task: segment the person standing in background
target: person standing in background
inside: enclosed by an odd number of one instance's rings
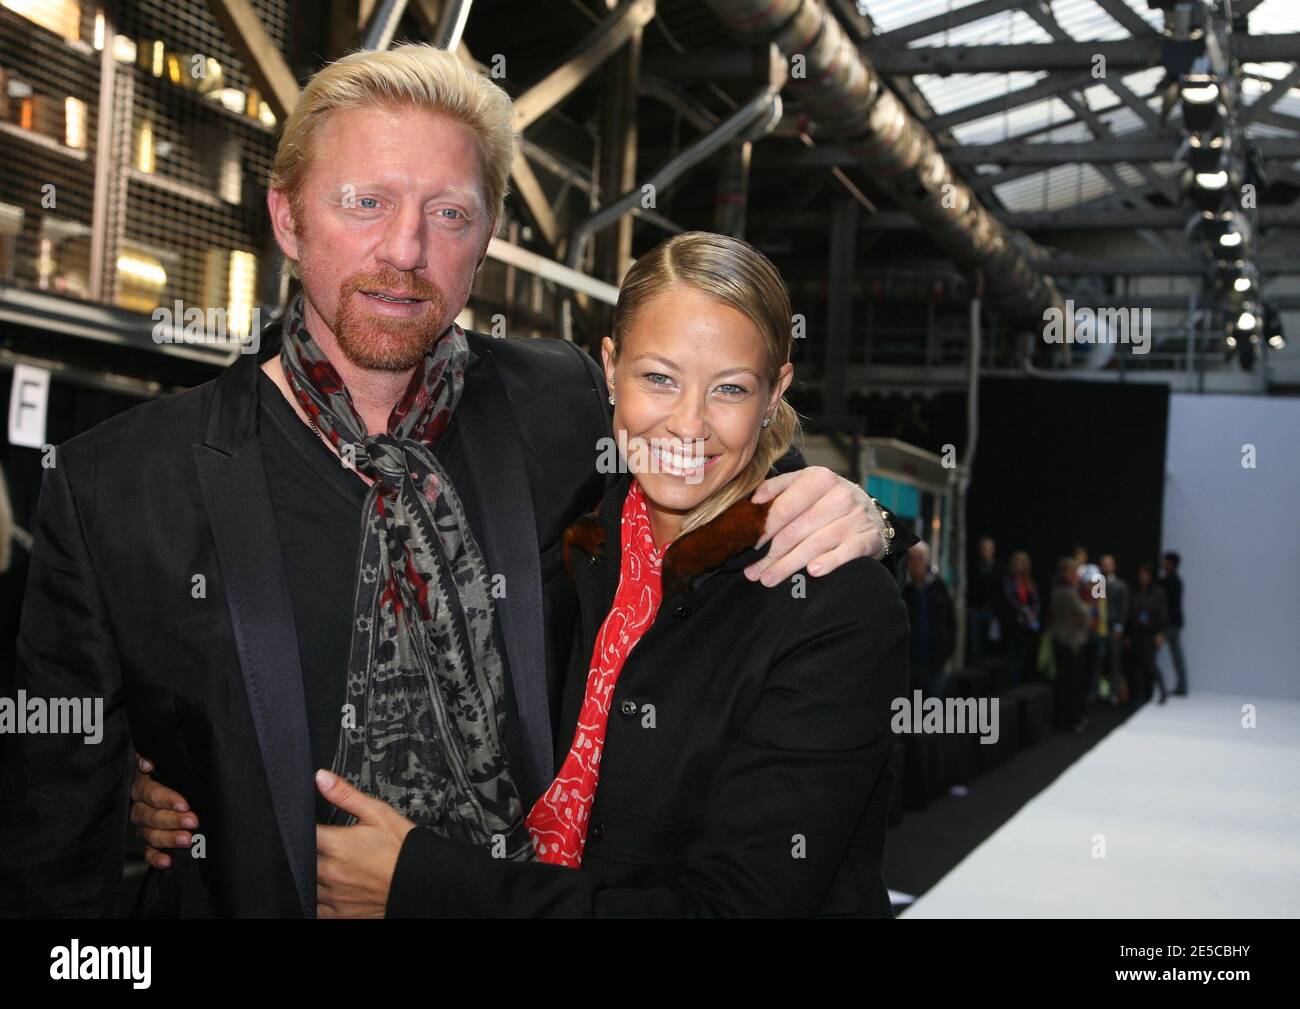
[[[1172,692],[1174,696],[1186,696],[1188,692],[1185,660],[1181,645],[1181,632],[1184,625],[1183,596],[1183,583],[1178,571],[1181,564],[1180,553],[1170,551],[1163,555],[1159,582],[1165,593],[1168,609],[1168,626],[1165,633],[1176,674],[1176,685]]]
[[[955,639],[955,614],[951,597],[945,584],[931,566],[928,544],[920,540],[906,554],[907,579],[902,589],[902,597],[907,607],[911,631],[909,689],[921,689],[925,697],[942,697],[946,664],[953,651]]]
[[[1103,588],[1103,574],[1098,565],[1090,562],[1087,547],[1080,544],[1074,547],[1074,556],[1078,571],[1077,591],[1089,615],[1087,640],[1082,656],[1087,677],[1085,694],[1086,702],[1091,701],[1097,694],[1105,657],[1108,620],[1106,600]]]
[[[1048,628],[1052,639],[1057,672],[1055,684],[1057,727],[1082,732],[1088,727],[1084,717],[1085,679],[1084,650],[1089,635],[1089,611],[1079,594],[1079,566],[1073,558],[1065,557],[1058,562],[1057,580],[1051,596]]]
[[[1164,634],[1168,626],[1168,605],[1164,590],[1155,581],[1153,564],[1145,562],[1139,566],[1136,592],[1133,597],[1129,636],[1132,652],[1132,665],[1134,676],[1134,699],[1139,705],[1150,699],[1153,681],[1159,688],[1159,703],[1164,704],[1167,698],[1167,691],[1155,658],[1164,641]]]
[[[1021,681],[1025,665],[1040,630],[1040,600],[1032,574],[1031,558],[1025,550],[1018,550],[1011,555],[1009,572],[1004,575],[1002,597],[1006,618],[1003,623],[1006,633],[1007,654],[1006,675],[1009,686],[1017,686]]]
[[[1108,681],[1107,698],[1112,705],[1118,705],[1122,675],[1122,642],[1131,603],[1131,593],[1129,587],[1117,574],[1117,566],[1113,555],[1102,556],[1100,566],[1106,581],[1105,595],[1107,600],[1108,634],[1106,640],[1106,666]]]
[[[978,546],[978,559],[970,575],[967,592],[968,622],[971,645],[971,659],[978,662],[989,653],[991,641],[1001,638],[994,630],[1000,630],[998,609],[1001,598],[1004,566],[996,557],[996,547],[992,537],[985,535],[980,538]]]

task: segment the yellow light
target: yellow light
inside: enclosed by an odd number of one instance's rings
[[[114,60],[121,63],[134,64],[137,58],[137,46],[134,40],[124,35],[115,35],[113,41],[113,47],[112,51]]]
[[[235,88],[227,87],[221,90],[219,94],[220,100],[225,107],[231,111],[239,114],[243,114],[245,107],[246,95],[240,90]]]
[[[96,51],[100,51],[104,50],[106,31],[106,21],[102,10],[97,10],[96,13],[94,23],[93,46]]]
[[[69,148],[84,149],[86,145],[86,106],[84,102],[73,97],[65,97],[65,143]]]
[[[252,325],[252,316],[257,270],[257,258],[253,253],[235,249],[230,254],[228,277],[228,301],[227,314],[228,336],[242,339],[250,335]]]
[[[152,52],[152,57],[151,71],[154,77],[161,77],[163,73],[165,54],[164,44],[161,40],[157,40],[153,43]]]
[[[259,111],[258,117],[262,124],[269,128],[273,128],[276,124],[277,120],[275,115],[268,104],[263,102]]]
[[[153,173],[156,169],[153,132],[150,120],[143,120],[140,126],[137,135],[135,166],[138,170],[148,173]]]
[[[79,40],[80,4],[75,0],[0,0],[0,5],[14,12],[37,25],[63,37],[66,41],[75,42]]]
[[[161,263],[155,259],[142,257],[131,253],[124,252],[119,255],[116,262],[117,271],[129,279],[145,283],[160,289],[165,286],[167,278],[166,272]]]

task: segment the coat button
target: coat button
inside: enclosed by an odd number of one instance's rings
[[[600,564],[599,558],[593,555],[588,555],[586,558],[586,562],[589,567],[594,568],[598,567]]]
[[[674,611],[675,618],[682,619],[688,616],[690,611],[685,605],[678,605]]]
[[[637,713],[638,707],[635,701],[629,699],[622,701],[619,707],[620,713],[626,717],[631,717]]]
[[[602,822],[597,822],[592,824],[589,832],[588,839],[593,842],[598,842],[604,839],[606,832],[606,825]]]

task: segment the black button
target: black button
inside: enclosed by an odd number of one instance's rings
[[[623,716],[631,717],[637,713],[638,707],[636,702],[632,700],[625,700],[621,702],[619,709]]]
[[[586,562],[588,566],[594,568],[599,566],[600,562],[599,558],[593,555],[588,555],[586,558]]]
[[[589,840],[593,842],[598,842],[604,839],[606,832],[606,825],[602,822],[597,822],[592,824],[589,834]]]
[[[682,619],[688,616],[690,611],[685,605],[679,605],[674,611],[675,618]]]

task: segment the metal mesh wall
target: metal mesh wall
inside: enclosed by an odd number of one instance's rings
[[[0,280],[72,295],[143,312],[176,305],[225,310],[235,335],[247,330],[275,258],[262,200],[275,142],[276,122],[202,0],[130,0],[103,9],[73,0],[0,0],[0,65],[8,80],[9,108],[3,117],[6,154],[0,165],[0,229],[12,231],[9,257],[0,261]],[[284,50],[289,30],[289,0],[254,0],[253,5],[272,39]],[[57,206],[41,206],[40,196],[47,182],[56,186]],[[14,105],[15,83],[43,98]],[[110,111],[102,131],[98,120],[102,94]],[[61,18],[77,27],[57,31]]]
[[[0,4],[0,151],[0,281],[88,298],[98,112],[100,55],[94,48],[94,15],[77,4],[44,0],[28,3],[5,1]]]

